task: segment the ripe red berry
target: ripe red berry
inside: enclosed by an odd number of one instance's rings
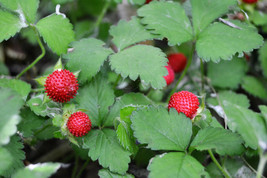
[[[145,4],[149,4],[152,0],[146,0]]]
[[[197,96],[190,92],[186,91],[180,91],[182,92],[174,93],[171,97],[169,101],[168,108],[168,109],[173,108],[175,108],[179,114],[181,112],[191,119],[196,115],[197,110],[199,107],[199,102]]]
[[[77,79],[73,73],[65,69],[66,70],[57,70],[48,76],[45,82],[45,91],[51,100],[62,103],[67,102],[75,96],[77,92],[78,88],[78,83]]]
[[[85,135],[90,131],[91,127],[91,120],[90,120],[88,115],[83,112],[79,111],[74,113],[69,117],[67,124],[67,127],[70,133],[75,136],[77,137],[81,137]]]
[[[259,0],[243,0],[244,3],[251,4],[255,3]]]
[[[169,85],[174,81],[175,75],[175,74],[172,68],[168,65],[169,66],[165,66],[168,71],[168,75],[166,76],[164,76],[164,78],[166,81],[167,85]]]
[[[185,55],[181,53],[175,53],[168,55],[168,60],[169,60],[168,64],[172,67],[175,73],[178,73],[183,71],[186,65],[187,61],[187,59]]]

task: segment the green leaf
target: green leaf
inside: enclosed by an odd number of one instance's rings
[[[259,148],[265,149],[267,144],[267,129],[265,125],[264,121],[260,114],[254,112],[248,109],[229,102],[224,102],[224,110],[227,117],[227,122],[228,126],[233,132],[237,132],[241,135],[245,142],[247,146],[251,147],[253,149],[257,149],[257,147],[261,147]]]
[[[263,105],[260,105],[259,108],[264,119],[265,119],[265,123],[267,124],[267,106]]]
[[[31,85],[27,83],[22,81],[23,80],[11,79],[7,79],[3,78],[1,79],[0,80],[0,87],[5,88],[10,88],[16,92],[21,95],[21,98],[22,96],[25,101],[27,97],[31,90]]]
[[[218,63],[209,62],[208,65],[207,70],[207,74],[210,79],[213,86],[222,88],[226,88],[237,89],[239,84],[240,84],[242,78],[244,77],[247,70],[247,66],[246,62],[244,58],[239,58],[235,57],[230,61],[221,61]]]
[[[134,131],[134,135],[140,143],[149,145],[147,146],[153,150],[170,150],[185,151],[190,141],[192,133],[192,121],[183,114],[178,114],[175,109],[170,109],[169,113],[166,108],[160,107],[158,108],[154,107],[144,108],[138,110],[133,114],[131,118],[132,124],[132,128]]]
[[[52,118],[56,115],[54,114],[60,114],[61,110],[60,107],[60,103],[57,103],[53,101],[51,101],[43,103],[44,94],[40,94],[35,96],[33,96],[28,102],[27,100],[27,104],[34,113],[39,116],[43,116],[43,117],[47,116],[51,118]]]
[[[36,25],[37,28],[40,33],[40,34],[44,39],[48,45],[52,50],[54,52],[59,55],[60,55],[67,52],[68,47],[69,43],[73,41],[74,39],[74,33],[72,29],[72,25],[67,18],[65,18],[61,15],[52,14],[52,15],[46,17],[40,20]]]
[[[140,20],[135,17],[132,17],[131,21],[127,21],[129,22],[122,20],[120,21],[117,26],[112,26],[109,31],[110,33],[113,37],[113,42],[116,46],[118,49],[118,51],[120,51],[127,47],[136,43],[139,42],[151,39],[153,39],[154,36],[144,29],[146,28],[140,24]]]
[[[42,140],[46,140],[50,139],[54,137],[54,133],[59,131],[59,128],[52,125],[52,119],[49,119],[45,121],[41,128],[38,129],[34,134],[34,136],[38,139]]]
[[[266,14],[261,11],[255,11],[251,14],[250,19],[255,25],[259,26],[266,25],[267,23],[267,14]]]
[[[150,105],[154,103],[148,98],[144,95],[140,93],[128,93],[120,97],[116,98],[116,101],[114,105],[112,106],[108,115],[104,121],[103,124],[105,126],[113,126],[113,122],[116,117],[119,117],[120,113],[120,110],[125,107],[135,105],[133,106],[146,105]]]
[[[248,26],[247,24],[236,21],[228,21],[242,29],[234,28],[224,24],[216,22],[211,25],[199,34],[196,44],[196,49],[199,57],[206,61],[219,62],[221,59],[226,60],[230,60],[237,52],[241,56],[243,56],[243,52],[249,52],[260,47],[263,42],[263,38],[256,32],[254,27]]]
[[[61,165],[59,164],[61,163],[40,163],[36,164],[31,164],[24,168],[17,171],[12,177],[13,178],[26,178],[24,177],[31,178],[37,178],[35,177],[42,178],[47,178],[49,177],[59,169]]]
[[[149,177],[153,178],[172,177],[183,177],[198,178],[202,176],[200,175],[204,175],[208,174],[204,171],[204,167],[193,157],[180,152],[173,152],[171,153],[165,153],[161,155],[154,157],[151,161],[148,167],[148,169],[150,172]]]
[[[21,119],[19,115],[19,111],[21,107],[22,107],[24,103],[20,96],[16,93],[6,88],[1,88],[0,86],[0,117],[0,145],[7,144],[8,144],[10,140],[10,136],[11,136],[16,133],[17,129],[17,125],[20,121]]]
[[[22,108],[20,115],[22,119],[18,126],[18,129],[24,138],[33,136],[33,131],[36,130],[41,127],[45,120],[41,117],[36,115],[28,108],[24,108],[23,110]]]
[[[17,170],[23,167],[24,166],[23,161],[25,158],[25,154],[23,150],[22,152],[23,146],[23,145],[20,140],[20,137],[16,135],[12,136],[10,141],[9,144],[5,145],[4,148],[9,151],[9,152],[12,157],[12,162],[5,171],[0,175],[3,175],[5,177],[9,177]]]
[[[121,109],[120,114],[119,124],[116,130],[116,133],[120,143],[123,147],[125,149],[129,151],[134,154],[138,151],[138,146],[136,145],[136,141],[133,135],[133,132],[131,128],[131,122],[130,117],[133,111],[134,111],[138,108],[136,107],[131,106]]]
[[[5,148],[4,147],[0,147],[0,161],[1,159],[0,164],[0,175],[4,175],[3,174],[12,164],[13,158],[9,151]]]
[[[107,169],[101,169],[100,171],[99,169],[98,176],[100,176],[100,178],[134,178],[134,176],[130,174],[126,174],[122,175],[116,174],[111,172]]]
[[[103,119],[106,118],[109,110],[108,107],[114,103],[114,100],[115,96],[113,92],[113,91],[109,85],[107,85],[107,80],[102,77],[100,75],[95,78],[89,83],[82,88],[79,89],[79,93],[76,97],[75,100],[78,104],[78,108],[81,109],[86,109],[87,111],[85,112],[89,117],[92,123],[92,126],[101,126]]]
[[[266,54],[267,48],[267,42],[265,41],[264,45],[260,48],[258,52],[259,54],[259,58],[258,58],[260,62],[261,69],[266,79],[267,75],[267,52]]]
[[[242,81],[242,84],[241,85],[243,89],[254,96],[258,97],[262,99],[267,99],[267,93],[266,89],[260,80],[252,76],[245,76]]]
[[[215,149],[216,152],[221,155],[234,155],[239,154],[244,150],[242,144],[243,141],[239,135],[228,130],[226,130],[222,128],[216,128],[208,127],[200,130],[192,142],[189,149],[193,150],[196,149],[202,151],[204,150]]]
[[[221,1],[209,0],[191,0],[192,8],[193,23],[195,34],[199,34],[202,31],[212,22],[216,19],[227,13],[230,6],[238,5],[236,0],[225,0]]]
[[[72,71],[77,71],[82,70],[79,74],[79,81],[80,83],[84,83],[85,81],[89,80],[94,76],[95,76],[100,69],[104,62],[107,58],[112,52],[110,49],[103,47],[104,43],[101,41],[93,38],[89,38],[87,39],[83,39],[77,42],[73,42],[71,45],[74,49],[74,51],[67,53],[69,54],[64,55],[64,58],[69,59],[66,66]]]
[[[130,161],[130,153],[122,148],[117,139],[115,131],[110,129],[105,129],[101,130],[93,130],[88,133],[83,139],[83,148],[89,148],[89,152],[88,154],[91,158],[94,161],[98,159],[99,164],[105,168],[109,168],[113,173],[114,172],[121,174],[125,174],[128,169],[128,164]]]
[[[3,63],[5,62],[0,62],[0,75],[11,75],[9,74],[9,70],[8,67]],[[1,53],[0,53],[1,56],[3,54]]]
[[[132,47],[115,54],[110,57],[110,63],[111,67],[116,73],[121,74],[123,78],[129,77],[130,79],[135,80],[140,76],[141,80],[143,80],[146,84],[150,83],[153,88],[162,89],[166,84],[166,80],[162,77],[167,75],[167,71],[165,67],[163,67],[167,65],[167,60],[164,53],[160,49],[151,46],[143,45],[137,45]]]
[[[154,34],[159,34],[160,36],[168,38],[168,41],[170,45],[174,45],[178,44],[178,45],[184,42],[191,40],[193,37],[192,27],[190,22],[187,16],[186,15],[184,10],[179,3],[175,2],[163,1],[159,1],[161,2],[152,2],[149,4],[141,7],[137,12],[139,16],[143,17],[141,20],[142,23],[145,24],[147,29],[151,30],[150,32]]]
[[[25,22],[21,22],[21,19],[16,15],[10,13],[6,11],[0,9],[0,27],[1,25],[0,32],[0,42],[4,41],[2,40],[7,40],[11,37],[15,35],[16,33],[20,31],[20,29],[26,26],[27,25],[23,23]]]

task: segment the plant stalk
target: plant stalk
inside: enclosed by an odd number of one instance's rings
[[[193,44],[191,53],[190,54],[190,55],[185,68],[179,78],[175,86],[171,91],[167,99],[169,99],[175,92],[179,84],[184,77],[187,72],[187,71],[190,66],[194,55],[195,49],[195,44]]]
[[[201,64],[200,62],[201,74],[201,93],[205,92],[204,91],[205,78],[204,77],[204,64],[202,59],[200,59]]]
[[[39,35],[37,30],[35,26],[31,25],[31,26],[35,33],[37,40],[38,43],[41,49],[42,53],[28,66],[21,72],[16,76],[16,79],[18,79],[26,72],[30,69],[38,62],[43,58],[46,52],[44,47],[42,43]]]
[[[75,162],[74,169],[73,169],[71,178],[75,178],[75,175],[77,171],[79,162],[79,156],[76,155],[75,158]]]
[[[216,165],[226,178],[230,178],[230,176],[222,167],[216,159],[211,150],[209,148],[208,152],[211,157],[211,158]]]
[[[257,175],[256,178],[261,178],[263,173],[264,169],[267,159],[267,157],[261,154],[260,155],[260,160],[257,171]]]
[[[103,19],[104,15],[105,15],[107,10],[108,10],[109,6],[110,6],[111,0],[107,0],[102,10],[100,15],[99,15],[97,20],[95,24],[94,25],[94,29],[98,29],[99,26]]]
[[[85,163],[83,165],[76,177],[79,178],[84,170],[87,166],[90,160],[90,159],[91,158],[87,159]]]

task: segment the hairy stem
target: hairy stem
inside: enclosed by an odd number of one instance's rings
[[[267,159],[266,155],[260,154],[260,161],[258,165],[257,173],[257,177],[255,178],[261,178],[263,173],[264,169]]]
[[[230,178],[230,176],[222,167],[216,159],[211,150],[209,148],[208,152],[211,157],[211,158],[216,165],[226,178]]]
[[[179,84],[184,77],[187,72],[187,71],[191,64],[193,56],[194,56],[195,48],[195,44],[193,44],[191,53],[190,54],[190,55],[185,68],[179,78],[175,86],[171,91],[167,99],[169,99],[175,92]]]
[[[16,79],[18,79],[26,72],[30,69],[38,62],[43,58],[46,52],[44,47],[42,43],[38,32],[35,26],[31,25],[30,27],[34,30],[37,40],[38,43],[41,49],[42,53],[28,66],[21,72],[16,76]]]

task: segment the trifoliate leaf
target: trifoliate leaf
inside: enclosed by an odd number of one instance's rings
[[[189,149],[196,149],[202,151],[204,150],[215,149],[216,152],[221,155],[234,155],[239,154],[244,150],[242,144],[243,141],[239,135],[228,130],[226,130],[222,128],[216,128],[208,127],[200,130],[192,142]]]
[[[196,49],[199,57],[206,61],[218,62],[222,59],[225,60],[229,60],[237,53],[242,56],[244,52],[249,52],[260,47],[263,42],[263,38],[256,32],[254,28],[238,21],[229,21],[240,28],[240,29],[228,26],[228,25],[216,22],[211,25],[199,34],[196,44]]]
[[[53,101],[51,101],[43,103],[44,94],[41,94],[34,96],[29,100],[28,99],[27,104],[34,113],[39,116],[43,116],[43,117],[47,116],[51,118],[53,118],[56,114],[60,114],[61,110],[60,107],[60,103],[57,103]]]
[[[0,175],[3,175],[5,177],[9,177],[17,170],[23,167],[24,165],[22,160],[26,159],[25,158],[25,153],[21,150],[23,149],[23,145],[20,140],[20,137],[16,135],[12,136],[10,141],[9,144],[5,145],[4,148],[7,149],[12,157],[12,164],[10,164],[6,170]]]
[[[28,108],[25,108],[21,110],[21,115],[20,113],[21,119],[22,117],[20,124],[19,122],[18,129],[20,133],[21,131],[22,136],[25,137],[29,137],[33,136],[33,131],[39,129],[42,125],[44,123],[45,119],[41,117],[36,115]]]
[[[200,175],[206,175],[208,174],[204,171],[204,167],[193,157],[184,153],[178,152],[172,152],[170,153],[165,153],[161,155],[155,157],[151,159],[151,161],[148,167],[148,169],[150,172],[149,177],[155,178],[170,177],[183,177],[198,178],[202,176]]]
[[[212,22],[216,19],[220,17],[224,14],[227,13],[230,6],[233,6],[237,4],[237,1],[235,0],[212,1],[208,0],[191,0],[192,8],[193,24],[195,33],[198,34],[203,30]]]
[[[222,88],[226,88],[237,89],[239,84],[240,84],[242,77],[244,77],[247,70],[247,66],[246,62],[244,58],[239,58],[235,57],[230,61],[220,61],[219,63],[209,62],[208,65],[207,70],[207,74],[210,79],[213,86]]]
[[[140,143],[149,145],[147,146],[153,150],[171,150],[184,151],[187,147],[190,141],[192,133],[192,121],[183,114],[178,114],[175,109],[170,109],[170,112],[166,109],[162,107],[157,108],[155,107],[146,108],[138,109],[131,117],[132,124],[132,128],[134,132],[134,135]]]
[[[87,111],[85,112],[89,117],[92,123],[92,126],[101,126],[103,119],[106,118],[109,110],[109,106],[111,106],[114,102],[115,95],[114,95],[113,91],[109,85],[107,84],[107,80],[100,76],[98,76],[95,78],[89,83],[82,88],[79,89],[79,93],[76,97],[75,100],[78,104],[78,108],[81,109],[86,109]]]
[[[148,98],[144,95],[140,93],[128,93],[120,97],[116,98],[116,101],[114,105],[112,106],[108,115],[104,120],[103,125],[106,126],[113,126],[113,122],[116,117],[119,117],[120,113],[120,110],[125,107],[135,105],[133,106],[144,105],[150,105],[154,103]]]
[[[228,126],[233,132],[237,132],[241,135],[245,142],[245,144],[253,149],[255,149],[259,147],[263,149],[266,149],[267,143],[267,129],[265,125],[264,121],[260,114],[254,112],[248,109],[229,102],[225,102],[223,103],[224,107],[224,110],[227,118],[227,122]]]
[[[19,115],[18,116],[21,107],[22,107],[24,103],[20,95],[6,88],[1,88],[0,86],[0,117],[0,145],[7,144],[8,144],[10,140],[10,136],[11,136],[16,133],[17,129],[17,124],[19,123],[21,119]]]
[[[27,83],[22,81],[23,80],[12,79],[8,79],[2,78],[4,79],[0,79],[0,87],[5,88],[10,88],[15,91],[22,96],[25,101],[27,97],[31,90],[31,85]]]
[[[31,164],[24,168],[17,171],[12,177],[13,178],[26,178],[24,177],[31,178],[37,178],[35,177],[42,178],[47,178],[49,177],[57,171],[60,167],[61,166],[60,163],[40,163],[36,164]]]
[[[169,45],[174,45],[178,44],[178,45],[184,42],[191,40],[193,37],[192,27],[190,22],[187,16],[186,15],[184,10],[179,3],[175,2],[163,1],[159,1],[161,2],[152,2],[149,4],[141,7],[137,12],[139,16],[143,17],[141,20],[142,23],[145,24],[147,29],[152,30],[149,32],[168,38]]]
[[[87,39],[83,39],[79,41],[75,42],[74,41],[71,45],[74,49],[73,51],[68,53],[69,54],[64,55],[64,58],[69,59],[66,66],[72,71],[77,71],[81,70],[79,74],[79,81],[80,83],[84,83],[85,81],[89,80],[94,76],[95,76],[100,69],[104,62],[107,58],[112,52],[110,49],[103,47],[104,43],[101,41],[93,38],[89,38]]]
[[[44,40],[48,45],[51,49],[54,52],[59,55],[66,53],[68,48],[69,43],[73,41],[74,39],[74,33],[72,29],[72,25],[67,18],[65,18],[61,15],[52,14],[52,15],[46,17],[40,20],[36,25],[37,28]]]
[[[123,78],[129,77],[130,79],[135,80],[140,76],[141,80],[148,84],[150,83],[153,88],[162,89],[166,84],[166,80],[162,77],[167,75],[167,69],[163,66],[167,66],[167,60],[164,53],[160,49],[151,46],[143,45],[137,45],[132,47],[115,54],[110,57],[110,63],[111,67],[116,73],[121,74]]]
[[[132,17],[131,21],[127,21],[129,22],[122,20],[120,21],[117,26],[112,26],[110,29],[110,33],[113,37],[113,42],[116,46],[118,49],[118,51],[120,51],[129,46],[141,41],[144,41],[149,39],[153,39],[153,35],[149,33],[149,32],[145,30],[145,27],[140,24],[140,20],[135,17]]]
[[[83,148],[89,148],[89,152],[88,154],[91,158],[94,161],[98,159],[99,164],[105,168],[108,168],[113,172],[121,174],[125,174],[128,169],[128,164],[130,161],[130,153],[122,148],[117,139],[115,131],[110,129],[103,129],[101,130],[93,130],[88,133],[83,139]]]
[[[4,41],[2,40],[7,40],[11,37],[15,35],[16,33],[20,31],[20,29],[26,26],[21,20],[18,15],[12,14],[6,11],[0,9],[0,27],[1,25],[0,32],[0,42]]]
[[[98,176],[101,178],[134,178],[134,176],[130,174],[126,174],[122,175],[113,173],[111,172],[107,169],[102,169],[98,172]]]
[[[263,105],[260,105],[259,108],[264,119],[265,119],[265,123],[267,124],[267,106]]]
[[[260,48],[258,52],[259,52],[259,58],[261,69],[266,79],[267,75],[267,52],[266,54],[267,48],[267,42],[265,41],[264,45]]]
[[[266,100],[267,98],[267,91],[266,89],[260,80],[252,76],[245,76],[242,81],[242,85],[241,83],[242,88],[250,94],[252,94],[252,95]]]
[[[0,161],[1,159],[0,164],[0,175],[4,175],[3,174],[12,164],[13,158],[11,154],[6,148],[2,147],[0,147]]]

